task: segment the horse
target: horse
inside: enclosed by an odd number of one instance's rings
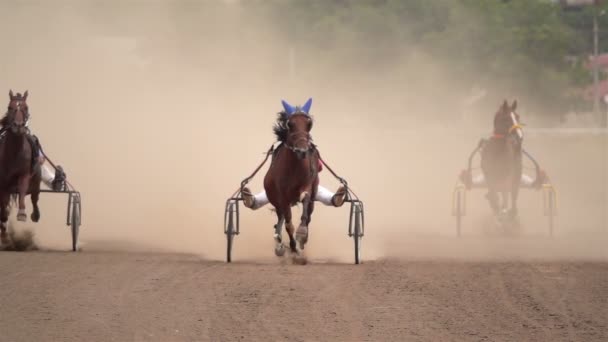
[[[481,150],[481,169],[488,187],[486,197],[494,214],[500,218],[504,215],[513,219],[517,217],[517,202],[522,174],[522,156],[523,130],[519,120],[520,116],[516,113],[517,103],[515,99],[510,106],[506,99],[495,114],[493,136],[489,139],[484,141]],[[508,207],[509,192],[511,196],[511,207],[509,211]],[[500,205],[498,193],[502,193],[502,202]]]
[[[276,256],[282,256],[284,252],[281,236],[282,227],[284,222],[290,241],[290,251],[297,254],[296,240],[302,250],[307,242],[309,234],[309,226],[314,208],[314,200],[319,182],[319,154],[312,140],[310,133],[313,126],[313,118],[309,113],[312,102],[311,98],[301,107],[295,107],[282,100],[284,111],[279,112],[276,124],[273,129],[277,139],[280,143],[274,152],[270,166],[264,178],[264,186],[269,202],[273,205],[278,220],[275,226],[275,252]],[[300,201],[303,206],[300,224],[294,236],[294,229],[291,210]]]
[[[38,205],[40,190],[41,178],[40,165],[33,153],[33,142],[29,134],[27,123],[30,115],[27,103],[28,90],[22,95],[18,92],[15,96],[11,90],[9,94],[10,100],[7,113],[0,121],[5,133],[0,142],[0,236],[2,243],[7,243],[7,223],[10,212],[9,208],[11,196],[18,191],[18,212],[17,217],[18,221],[26,221],[25,200],[26,195],[30,194],[33,207],[31,218],[33,222],[38,222],[40,218],[40,211]]]

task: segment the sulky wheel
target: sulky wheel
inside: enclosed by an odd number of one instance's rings
[[[549,233],[551,237],[553,237],[554,229],[555,204],[555,194],[553,191],[549,190],[547,193],[547,212],[549,229]]]
[[[452,213],[456,218],[457,237],[461,237],[462,220],[465,213],[465,187],[459,186],[454,190],[453,197],[453,202]]]
[[[228,217],[225,228],[225,232],[227,240],[227,249],[226,260],[229,264],[232,260],[232,250],[234,237],[235,233],[234,214],[234,203],[229,203],[226,213]]]
[[[554,200],[552,195],[549,195],[549,206],[550,204],[548,216],[549,226],[549,232],[551,237],[553,237],[554,223],[554,219],[553,206],[552,208],[553,202]]]
[[[81,222],[80,201],[79,197],[75,197],[72,202],[71,215],[71,224],[72,246],[72,251],[77,251],[77,246],[78,242],[79,232]]]
[[[354,215],[355,215],[354,220],[354,229],[353,236],[354,242],[355,264],[360,264],[362,260],[361,255],[361,245],[363,233],[362,228],[363,223],[362,216],[362,210],[361,206],[358,202],[355,206]]]
[[[456,202],[455,204],[456,216],[457,236],[459,237],[461,236],[462,218],[462,197],[460,192],[458,192],[456,196]]]
[[[544,210],[544,215],[548,217],[549,235],[552,237],[554,233],[555,217],[557,214],[557,199],[556,192],[552,185],[548,184],[544,184],[543,187],[544,196],[543,194]]]

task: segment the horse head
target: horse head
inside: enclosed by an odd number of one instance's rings
[[[26,101],[28,96],[28,91],[26,90],[24,94],[17,93],[16,96],[10,89],[9,98],[10,99],[7,112],[5,116],[2,120],[2,125],[8,128],[15,134],[21,135],[27,133],[27,125],[30,115],[28,106]]]
[[[514,137],[515,140],[520,146],[523,140],[523,128],[519,121],[520,117],[516,112],[517,102],[515,99],[511,105],[505,100],[496,113],[494,119],[494,135],[500,137]]]
[[[288,148],[294,152],[300,159],[304,159],[312,148],[312,138],[310,134],[313,124],[313,119],[309,113],[313,99],[309,99],[302,107],[296,106],[292,106],[283,100],[282,102],[284,109],[280,116],[279,129],[282,130],[282,140]]]

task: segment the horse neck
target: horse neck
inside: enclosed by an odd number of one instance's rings
[[[508,133],[509,129],[507,128],[502,127],[494,126],[493,130],[493,134],[497,136],[506,136]]]
[[[313,158],[311,153],[307,158],[303,159],[298,158],[296,154],[287,147],[285,143],[283,143],[278,153],[277,157],[283,158],[283,162],[287,169],[291,172],[304,172],[309,173],[310,163],[312,162],[311,158]]]
[[[22,151],[24,150],[25,146],[25,135],[19,135],[15,134],[10,131],[8,131],[1,141],[0,146],[0,159],[4,160],[13,158]]]

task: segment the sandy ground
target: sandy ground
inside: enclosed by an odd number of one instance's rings
[[[410,261],[386,260],[370,261],[360,266],[318,262],[303,267],[278,262],[258,263],[246,262],[226,263],[205,261],[196,256],[171,254],[90,252],[84,253],[54,252],[6,253],[0,255],[2,274],[0,298],[1,315],[0,326],[3,341],[262,341],[529,341],[605,341],[608,337],[608,264],[589,262],[520,262]]]

